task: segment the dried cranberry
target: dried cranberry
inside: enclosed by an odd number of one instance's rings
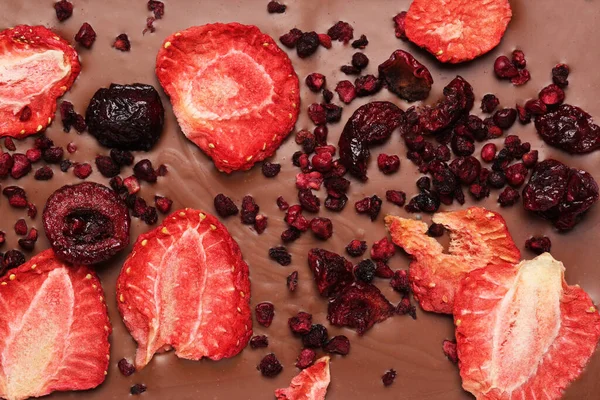
[[[22,219],[17,220],[14,226],[15,233],[18,235],[23,236],[27,234],[28,229],[27,224],[25,220],[21,218]]]
[[[408,294],[410,291],[410,284],[408,274],[406,270],[398,270],[394,272],[393,276],[390,281],[390,286],[396,291],[403,294]],[[442,233],[443,235],[443,230]]]
[[[393,369],[389,369],[391,370],[386,371],[382,377],[382,381],[385,387],[389,386],[393,383],[395,379],[397,374],[395,370]]]
[[[337,40],[346,43],[353,39],[353,28],[348,22],[339,21],[327,31],[328,36],[330,36],[332,40]]]
[[[354,275],[356,279],[363,282],[369,283],[375,278],[376,265],[373,261],[366,259],[358,263],[354,268]]]
[[[310,332],[312,325],[312,315],[308,313],[304,312],[299,312],[297,315],[288,319],[288,325],[293,333],[301,335],[304,335]]]
[[[35,237],[34,239],[24,238],[19,239],[18,242],[19,247],[27,251],[31,251],[35,248],[35,244],[37,240],[37,231],[34,227],[33,229],[32,227],[31,232],[35,232]]]
[[[268,217],[260,214],[258,215],[257,215],[255,219],[254,226],[255,231],[259,234],[261,234],[266,230],[268,222]]]
[[[395,248],[393,243],[386,237],[385,237],[380,240],[375,242],[372,246],[370,253],[373,260],[387,262],[395,253]]]
[[[50,180],[53,176],[53,171],[50,167],[46,166],[44,166],[35,171],[34,178],[41,181]]]
[[[124,358],[122,358],[118,363],[118,368],[122,375],[127,376],[131,376],[136,370],[134,365],[128,360]]]
[[[523,163],[526,167],[530,169],[534,167],[537,163],[538,159],[538,152],[537,150],[533,150],[523,155],[522,158]]]
[[[112,158],[108,156],[98,155],[95,160],[96,167],[104,177],[111,178],[117,176],[120,172],[120,168],[118,164],[116,164]]]
[[[318,217],[312,219],[310,223],[310,228],[314,235],[318,238],[324,240],[328,239],[332,236],[333,232],[333,226],[331,220],[327,218]]]
[[[285,12],[287,7],[287,6],[276,1],[270,1],[267,5],[267,9],[268,13],[278,13],[280,14]]]
[[[375,276],[376,276],[383,279],[389,279],[393,277],[394,273],[391,269],[385,262],[379,261],[376,264]]]
[[[318,92],[325,86],[326,82],[326,78],[323,74],[317,73],[311,73],[306,77],[305,82],[309,89],[314,92]]]
[[[403,40],[408,40],[408,39],[405,32],[405,21],[407,12],[405,11],[400,12],[400,13],[393,17],[394,24],[395,28],[395,36]]]
[[[11,170],[14,164],[14,162],[13,158],[10,154],[6,153],[1,153],[0,156],[0,178],[3,178],[7,176]],[[28,158],[27,155],[26,158]]]
[[[73,13],[73,4],[66,0],[61,0],[53,4],[56,12],[57,19],[61,22],[62,22],[71,17]]]
[[[302,342],[304,347],[309,348],[319,348],[324,346],[327,341],[328,335],[327,329],[323,325],[319,324],[313,324],[308,332],[302,336]]]
[[[425,190],[419,194],[412,198],[409,202],[405,207],[406,212],[419,212],[432,213],[436,212],[439,208],[440,204],[440,200],[436,193]]]
[[[325,208],[326,208],[331,211],[338,212],[342,210],[345,206],[347,202],[348,199],[346,195],[342,195],[341,197],[334,197],[330,195],[326,198],[326,199],[324,203]]]
[[[370,197],[365,197],[365,198],[355,203],[355,207],[356,211],[360,214],[366,214],[370,216],[371,221],[374,221],[377,217],[381,209],[382,201],[377,195],[374,195]]]
[[[542,100],[536,99],[530,99],[532,100],[528,100],[525,104],[525,108],[528,113],[535,116],[542,115],[546,114],[548,110],[546,104],[541,101]]]
[[[504,187],[506,183],[506,177],[503,171],[492,171],[488,176],[486,181],[489,186],[493,188],[497,188],[498,189]]]
[[[401,300],[397,306],[395,312],[399,315],[410,315],[413,319],[414,321],[416,318],[416,308],[415,306],[411,304],[410,298],[408,294],[404,294]]]
[[[381,82],[378,78],[373,75],[369,75],[359,76],[355,81],[355,87],[356,93],[358,97],[363,97],[372,95],[379,91],[381,87]]]
[[[361,70],[352,65],[344,65],[340,67],[340,71],[347,75],[359,75]]]
[[[318,197],[312,193],[312,189],[301,189],[298,193],[299,202],[303,209],[307,211],[315,213],[319,211],[320,207],[320,201]]]
[[[333,98],[333,92],[327,89],[323,89],[323,93],[322,91],[324,101],[327,103],[330,103]]]
[[[386,200],[396,205],[401,207],[404,206],[406,199],[406,194],[402,191],[393,190],[390,190],[386,191]]]
[[[350,341],[346,336],[342,335],[337,335],[339,336],[335,336],[331,339],[323,346],[323,350],[328,353],[339,354],[344,356],[348,354],[350,350]]]
[[[302,349],[296,361],[295,366],[300,369],[305,369],[312,365],[314,362],[316,358],[316,354],[315,350],[308,348],[304,348],[306,349]]]
[[[96,33],[92,27],[89,23],[86,22],[82,24],[79,30],[75,36],[75,41],[79,43],[83,46],[89,49],[92,46],[96,39]]]
[[[346,247],[346,250],[349,255],[353,257],[357,257],[363,255],[367,248],[367,245],[365,241],[361,241],[354,239],[356,240],[352,240]]]
[[[532,237],[526,240],[525,247],[530,250],[537,254],[541,254],[546,252],[550,252],[551,246],[551,239],[546,236],[539,237]]]
[[[274,260],[282,266],[286,266],[291,264],[291,259],[292,257],[285,247],[281,246],[277,246],[269,249],[269,257]]]
[[[297,55],[301,58],[306,58],[315,53],[318,48],[320,43],[318,34],[313,31],[309,32],[303,32],[299,38],[296,42],[296,47]]]
[[[296,187],[300,189],[310,189],[319,190],[322,184],[323,180],[322,172],[314,171],[309,173],[300,173],[296,175]]]
[[[249,342],[251,348],[254,349],[260,348],[264,348],[268,347],[268,337],[265,335],[256,335],[251,338]]]
[[[128,166],[132,165],[134,161],[134,157],[132,153],[130,151],[126,150],[115,149],[111,149],[110,153],[110,157],[120,166]]]
[[[435,149],[434,153],[434,157],[436,160],[445,162],[450,160],[451,156],[451,154],[450,149],[445,145],[441,144]]]
[[[283,35],[279,38],[281,43],[285,46],[289,48],[294,48],[302,35],[302,31],[296,28],[292,28],[288,33]]]
[[[475,146],[473,140],[467,136],[459,135],[455,135],[452,139],[451,146],[454,153],[459,156],[469,156],[475,152]]]
[[[140,185],[139,181],[135,176],[131,176],[126,178],[123,180],[123,185],[126,189],[129,194],[135,194],[139,192],[141,188]]]
[[[298,285],[298,271],[293,271],[286,279],[286,281],[287,287],[289,291],[294,292],[296,289]]]
[[[12,166],[10,170],[10,174],[13,179],[19,179],[23,177],[29,173],[32,169],[31,163],[28,158],[24,154],[18,153],[13,153],[12,156],[12,162],[13,160]]]
[[[130,51],[131,47],[130,41],[127,34],[119,34],[115,39],[112,46],[118,50],[126,52],[126,51]]]
[[[302,232],[294,227],[290,227],[281,233],[281,239],[284,243],[288,243],[294,241],[300,237]]]
[[[317,154],[312,158],[311,162],[314,169],[318,172],[324,173],[328,172],[332,169],[333,163],[333,158],[331,153],[325,152]]]
[[[153,183],[157,181],[157,175],[154,169],[151,161],[147,159],[143,159],[135,164],[133,168],[134,175],[140,180],[148,182]]]
[[[519,200],[520,196],[519,192],[513,188],[511,187],[506,187],[500,195],[499,194],[498,202],[502,207],[506,207],[514,205]]]
[[[440,237],[444,235],[445,229],[444,225],[436,223],[432,223],[429,227],[427,233],[429,236],[434,237]]]
[[[401,50],[396,50],[387,60],[378,67],[380,78],[385,81],[388,89],[402,98],[410,102],[420,100],[427,98],[434,80],[427,68],[419,62],[408,52]]]
[[[279,196],[276,201],[278,208],[283,211],[288,209],[289,207],[289,205],[282,196]]]
[[[489,143],[485,145],[484,145],[481,150],[481,157],[483,161],[488,162],[488,163],[493,161],[496,155],[497,148],[495,144],[493,143]]]
[[[328,129],[326,125],[320,125],[316,127],[315,128],[313,132],[314,132],[315,140],[317,145],[322,146],[320,145],[324,145],[327,143]]]
[[[499,56],[494,63],[494,71],[497,77],[502,79],[511,78],[518,76],[519,72],[509,59],[508,57],[504,56]]]
[[[256,369],[260,370],[261,374],[266,377],[273,377],[279,374],[283,369],[283,367],[277,358],[274,353],[269,353],[261,360],[259,365]]]
[[[531,77],[529,72],[527,69],[523,69],[518,71],[518,75],[512,78],[511,79],[511,83],[516,86],[520,86],[523,85],[529,81]]]
[[[487,185],[483,184],[474,183],[469,186],[469,192],[473,197],[476,200],[481,200],[486,197],[488,197],[490,193],[490,189]]]
[[[370,156],[369,146],[386,141],[400,124],[400,117],[404,114],[398,107],[389,102],[372,102],[358,108],[353,114],[346,124],[344,128],[338,144],[341,162],[353,175],[362,180],[367,180],[366,174],[367,162]]]
[[[516,109],[510,108],[505,108],[497,111],[493,116],[493,120],[496,126],[504,130],[509,129],[515,122],[517,117],[517,113]]]
[[[3,189],[2,193],[8,198],[10,206],[17,208],[27,208],[28,204],[26,193],[22,188],[15,186],[8,186]]]
[[[253,197],[249,195],[243,197],[241,211],[241,220],[243,224],[252,225],[255,223],[256,217],[259,211],[259,206],[255,202]]]
[[[518,187],[522,185],[527,177],[528,171],[523,163],[516,163],[506,168],[505,173],[507,181],[510,185],[514,187]]]
[[[157,211],[155,207],[146,207],[140,218],[148,225],[152,225],[156,223],[158,220],[158,215]]]
[[[457,346],[456,341],[443,340],[443,351],[446,356],[452,363],[457,364],[459,360],[458,361]]]
[[[524,107],[517,104],[516,107],[518,119],[521,124],[527,124],[531,122],[531,115],[529,111]]]
[[[302,232],[307,231],[309,227],[309,223],[306,219],[302,214],[302,207],[299,205],[294,205],[289,207],[286,213],[285,222],[292,227]]]
[[[268,178],[270,178],[274,177],[279,173],[281,169],[281,165],[276,163],[272,163],[267,161],[263,163],[262,168],[263,175]]]
[[[257,322],[265,327],[269,327],[271,324],[274,317],[274,304],[267,302],[262,302],[257,304],[255,308],[255,314]]]
[[[384,174],[390,174],[394,173],[398,171],[400,167],[400,158],[396,155],[388,155],[382,153],[378,155],[377,161],[378,167]]]
[[[309,117],[314,124],[317,125],[325,124],[326,122],[326,113],[325,109],[322,105],[317,103],[312,103],[308,108],[308,113]]]
[[[67,151],[71,154],[75,153],[77,150],[77,145],[73,142],[71,142],[67,144]]]
[[[555,84],[562,88],[566,87],[568,84],[568,78],[570,70],[567,64],[557,64],[552,70],[552,79]]]
[[[134,384],[130,389],[130,394],[133,395],[138,395],[143,393],[147,390],[147,386],[145,384],[141,384],[137,383],[139,384]]]
[[[155,196],[155,205],[158,210],[159,211],[163,214],[166,214],[170,212],[172,205],[172,200],[166,197],[160,196]]]
[[[362,34],[359,39],[353,41],[351,45],[353,48],[358,49],[363,49],[367,46],[369,42],[367,38],[364,34]]]
[[[556,84],[552,84],[547,86],[540,91],[538,95],[539,99],[548,107],[553,108],[551,107],[556,107],[563,103],[565,98],[565,94],[563,90]]]
[[[592,117],[580,108],[566,104],[562,104],[556,111],[535,117],[535,126],[539,134],[545,142],[551,145],[573,154],[587,153],[595,150],[600,147],[600,127],[593,123]]]
[[[452,172],[458,179],[461,183],[467,185],[473,183],[479,176],[481,169],[481,164],[475,157],[470,156],[468,157],[459,157],[453,160],[449,167]]]
[[[499,104],[499,99],[493,94],[487,94],[482,98],[481,105],[481,110],[485,113],[492,113],[496,108]]]
[[[341,80],[336,86],[335,91],[338,93],[340,100],[346,104],[349,104],[357,95],[355,86],[350,81],[346,80]]]
[[[368,58],[365,54],[360,52],[357,52],[353,54],[352,59],[352,65],[356,68],[360,70],[366,68],[369,62]]]
[[[517,49],[512,52],[512,62],[515,67],[522,69],[526,67],[526,61],[525,56],[523,51]]]
[[[4,140],[4,144],[8,151],[16,151],[16,146],[14,143],[13,139],[10,137],[5,137]]]

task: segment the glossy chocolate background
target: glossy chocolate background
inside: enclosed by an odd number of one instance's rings
[[[598,1],[578,0],[512,1],[513,19],[501,44],[486,56],[460,66],[440,65],[434,58],[395,37],[391,18],[398,12],[407,9],[410,1],[364,0],[286,1],[288,12],[269,16],[266,11],[267,0],[225,1],[165,1],[165,17],[155,23],[156,32],[142,35],[148,13],[145,0],[127,1],[112,0],[92,1],[74,0],[74,15],[62,24],[57,21],[51,1],[4,1],[0,18],[0,29],[19,24],[41,24],[54,29],[70,42],[83,22],[89,22],[99,35],[91,50],[78,47],[83,71],[64,99],[72,101],[81,114],[95,91],[112,83],[151,83],[162,93],[154,73],[155,56],[166,35],[193,25],[234,21],[255,25],[276,38],[295,26],[306,31],[324,32],[339,19],[353,24],[356,38],[365,33],[370,42],[365,51],[372,62],[365,72],[370,73],[396,49],[406,49],[429,68],[436,83],[426,103],[435,102],[446,83],[459,73],[473,85],[477,99],[474,113],[478,113],[479,99],[486,93],[496,93],[504,107],[522,103],[550,82],[550,69],[558,62],[569,63],[571,70],[566,102],[582,107],[600,121],[598,57],[600,9]],[[267,249],[280,243],[279,235],[285,227],[274,200],[281,194],[291,203],[295,201],[294,180],[298,170],[291,165],[291,156],[298,148],[291,135],[270,161],[283,163],[282,173],[275,179],[264,178],[259,166],[248,172],[227,175],[217,172],[210,160],[181,134],[167,99],[162,97],[167,111],[164,134],[156,147],[147,154],[136,154],[136,160],[147,157],[156,164],[167,163],[170,172],[155,185],[143,184],[141,194],[150,204],[155,193],[173,198],[174,208],[191,207],[213,212],[212,199],[220,191],[230,196],[239,204],[244,195],[253,194],[270,224],[261,237],[234,217],[223,221],[237,240],[251,269],[252,304],[267,300],[275,303],[276,315],[270,329],[255,325],[255,333],[269,335],[269,349],[247,349],[233,359],[218,362],[178,360],[173,354],[159,355],[142,371],[130,377],[121,376],[116,365],[120,357],[134,358],[135,346],[119,317],[114,296],[116,278],[127,252],[97,268],[105,290],[113,326],[110,368],[105,383],[91,392],[54,394],[51,398],[121,399],[129,396],[129,387],[135,383],[147,383],[146,399],[269,399],[275,388],[285,387],[298,371],[293,364],[302,344],[288,332],[287,318],[301,309],[313,313],[315,322],[326,323],[326,300],[318,297],[306,263],[307,250],[317,245],[340,253],[352,238],[364,238],[370,244],[386,235],[382,217],[387,213],[406,215],[402,209],[385,202],[380,217],[374,222],[353,212],[353,202],[367,195],[377,194],[384,199],[385,189],[401,189],[414,196],[418,171],[405,157],[405,148],[397,132],[387,144],[373,150],[368,183],[352,182],[348,207],[339,215],[322,210],[321,215],[334,219],[334,238],[320,243],[308,233],[288,247],[293,255],[292,266],[282,267],[267,258]],[[343,333],[351,339],[352,348],[348,357],[333,356],[331,366],[332,379],[327,399],[391,399],[456,400],[473,398],[461,389],[458,369],[443,356],[441,341],[454,337],[451,317],[425,313],[418,308],[416,322],[406,316],[390,318],[360,337],[350,330],[329,327],[330,335]],[[548,222],[526,214],[520,204],[501,211],[517,244],[522,247],[530,235],[548,235],[553,241],[552,255],[565,263],[568,283],[581,285],[596,302],[600,302],[600,274],[597,251],[600,234],[600,205],[596,205],[572,232],[559,235]],[[302,83],[306,74],[317,71],[326,74],[331,90],[337,81],[346,78],[338,69],[349,62],[354,49],[335,41],[331,50],[320,48],[314,56],[301,61],[293,51],[288,51]],[[539,141],[532,124],[525,126],[516,123],[508,133],[518,135],[540,151],[540,159],[552,156],[572,166],[586,169],[598,180],[600,176],[599,153],[572,157]],[[524,50],[533,80],[519,89],[495,78],[492,68],[496,55],[509,54],[515,47]],[[97,154],[108,154],[89,134],[63,133],[60,121],[55,121],[46,133],[59,145],[75,142],[80,150],[69,157],[74,161],[91,162]],[[600,351],[596,353],[583,376],[566,391],[565,399],[594,399],[600,397]],[[61,185],[78,181],[70,171],[64,175],[55,165],[55,177],[47,182],[33,181],[33,174],[15,183],[25,187],[41,213],[46,198]],[[336,144],[346,118],[359,106],[376,98],[393,101],[405,110],[409,105],[383,89],[375,98],[358,99],[344,109],[342,122],[330,126],[330,142]],[[0,230],[8,232],[4,251],[17,245],[12,226],[17,218],[26,216],[23,211],[11,209],[4,197],[0,202]],[[273,350],[285,367],[276,379],[264,379],[255,368],[262,356]],[[400,154],[402,161],[400,173],[384,177],[373,162],[379,152]],[[301,84],[302,112],[296,128],[313,128],[305,112],[308,105],[321,99]],[[119,33],[127,33],[131,40],[131,51],[125,54],[110,47]],[[298,269],[301,281],[297,292],[290,294],[285,285],[285,276]],[[399,372],[393,386],[384,388],[379,377],[390,367]],[[150,227],[133,218],[132,241]],[[408,259],[399,253],[390,261],[393,269],[408,267]],[[377,282],[392,302],[397,303],[401,298],[389,288],[386,281]],[[35,251],[46,247],[40,215],[32,224],[42,232]],[[497,190],[488,199],[478,204],[497,210]],[[16,144],[24,152],[34,142],[30,139]],[[87,179],[107,183],[107,179],[95,172]],[[532,258],[533,254],[523,249],[523,257]],[[123,177],[132,173],[126,168]],[[2,186],[13,184],[9,179]]]

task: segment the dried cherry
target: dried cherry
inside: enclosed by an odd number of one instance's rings
[[[343,257],[335,253],[323,249],[316,248],[309,250],[308,257],[308,263],[312,272],[320,294],[327,297],[337,293],[354,280],[352,272],[353,268],[352,264]]]
[[[384,80],[388,89],[403,99],[411,102],[425,99],[429,94],[433,83],[433,79],[427,68],[419,62],[408,52],[401,50],[396,50],[385,62],[379,65],[378,69],[381,80]]]
[[[593,123],[592,117],[581,108],[563,103],[556,111],[537,116],[535,120],[535,126],[538,133],[546,143],[572,154],[578,154],[587,153],[595,150],[600,147],[600,127]]]

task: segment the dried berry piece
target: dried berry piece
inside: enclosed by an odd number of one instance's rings
[[[515,49],[512,53],[512,62],[517,68],[522,69],[526,67],[526,61],[525,56],[523,51],[518,49]]]
[[[61,0],[53,4],[56,12],[57,19],[61,22],[62,22],[71,17],[73,13],[73,4],[66,0]]]
[[[484,145],[481,150],[481,157],[483,161],[488,162],[488,163],[493,161],[496,155],[497,149],[496,145],[493,143],[489,143],[485,145]]]
[[[336,86],[335,90],[338,94],[341,101],[346,104],[349,104],[357,95],[355,86],[350,81],[346,80],[341,80],[343,81],[338,82]]]
[[[327,33],[329,37],[333,40],[337,40],[345,43],[346,44],[353,39],[353,28],[348,22],[339,21],[334,25],[328,29]]]
[[[187,208],[176,211],[163,220],[163,224],[148,232],[139,236],[118,277],[116,295],[119,311],[129,331],[138,344],[135,363],[138,370],[144,368],[152,358],[155,352],[174,347],[179,358],[197,360],[207,357],[216,360],[235,356],[246,346],[252,335],[251,296],[248,266],[243,260],[238,246],[225,227],[213,216],[202,211]],[[196,303],[203,311],[189,306]],[[140,297],[140,290],[148,295]]]
[[[131,376],[136,371],[135,367],[130,361],[125,358],[122,358],[118,363],[118,368],[122,375],[127,376]]]
[[[423,107],[417,117],[419,126],[426,132],[437,133],[449,128],[460,118],[465,116],[472,108],[474,104],[474,97],[473,90],[470,84],[460,76],[456,76],[443,90],[444,97],[433,107],[429,106]]]
[[[363,49],[367,46],[369,42],[367,38],[364,34],[362,34],[359,39],[353,41],[351,45],[353,48],[358,49]]]
[[[12,153],[12,162],[13,160],[12,166],[10,170],[10,174],[13,179],[19,179],[27,175],[32,169],[31,163],[28,158],[24,154],[18,153]]]
[[[520,196],[519,192],[513,188],[511,187],[506,187],[500,195],[499,194],[498,202],[502,207],[506,207],[514,205],[519,200]]]
[[[268,337],[265,335],[258,335],[252,337],[249,342],[251,348],[254,349],[260,348],[264,348],[268,347]]]
[[[247,194],[242,200],[241,215],[241,219],[242,223],[249,225],[253,225],[255,223],[259,210],[259,206],[255,202],[253,197]],[[231,206],[228,203],[227,205],[230,209]]]
[[[12,207],[19,208],[27,208],[28,204],[27,198],[25,190],[19,187],[15,186],[8,186],[3,189],[2,193],[8,198],[9,203]]]
[[[518,71],[518,75],[512,78],[511,79],[511,83],[516,86],[520,86],[523,85],[529,81],[531,77],[529,72],[527,69],[523,69]]]
[[[285,266],[290,265],[292,256],[291,255],[287,250],[286,248],[282,246],[277,246],[279,247],[274,247],[269,249],[269,257],[279,263],[280,265]]]
[[[352,59],[352,66],[360,70],[366,68],[369,63],[369,59],[368,58],[365,54],[360,52],[357,52],[353,54]]]
[[[293,333],[303,335],[307,334],[311,330],[312,324],[312,315],[308,313],[304,312],[299,312],[297,315],[288,319],[288,324],[290,328]]]
[[[442,345],[443,351],[445,355],[452,363],[457,364],[458,362],[457,345],[456,341],[444,340]]]
[[[535,122],[535,126],[538,133],[546,143],[559,148],[571,154],[581,154],[593,151],[600,147],[600,127],[594,123],[591,116],[579,107],[563,104],[555,111],[536,117]]]
[[[263,376],[268,377],[273,377],[279,374],[283,369],[283,367],[273,352],[265,356],[261,361],[257,368]]]
[[[469,271],[489,265],[502,265],[519,262],[520,254],[509,233],[504,220],[499,214],[479,207],[472,207],[465,210],[435,214],[432,219],[434,223],[441,223],[450,233],[449,251],[445,252],[443,246],[435,239],[427,235],[428,227],[426,223],[420,221],[391,216],[386,217],[385,222],[395,244],[401,247],[413,257],[410,268],[411,285],[415,298],[424,310],[445,313],[452,313],[454,294],[460,281]]]
[[[172,205],[172,200],[166,197],[160,196],[155,196],[155,204],[157,209],[163,214],[167,214],[170,212]]]
[[[276,13],[280,14],[285,12],[287,7],[287,6],[276,1],[270,1],[267,5],[267,12],[271,14]]]
[[[116,49],[122,51],[126,52],[130,51],[131,47],[130,41],[128,37],[128,35],[123,33],[124,34],[119,34],[115,39],[112,46]]]
[[[96,167],[99,172],[105,177],[110,178],[117,176],[120,172],[120,168],[118,164],[116,164],[112,158],[108,156],[98,155],[95,160]]]
[[[311,73],[306,77],[305,82],[307,86],[308,86],[310,90],[316,93],[320,91],[324,87],[326,83],[326,79],[324,75],[319,73]]]
[[[82,164],[77,163],[74,168],[74,174],[77,178],[81,179],[85,179],[90,176],[92,172],[92,168],[90,164],[86,163],[82,163]],[[70,166],[70,161],[69,163],[69,168]],[[61,162],[61,166],[62,168],[62,164]]]
[[[460,1],[453,1],[449,3],[443,0],[415,0],[411,4],[407,13],[405,23],[405,31],[409,40],[419,46],[424,48],[442,62],[458,63],[468,61],[485,54],[498,45],[511,19],[512,13],[508,0],[495,0],[484,4]]]
[[[257,215],[254,223],[254,227],[255,231],[259,234],[262,234],[266,229],[268,221],[268,217],[258,214],[260,215]]]
[[[346,246],[346,250],[349,255],[353,257],[358,257],[363,255],[367,248],[367,245],[365,241],[353,240]]]
[[[289,205],[282,196],[279,196],[276,201],[277,203],[278,208],[283,211],[287,210],[289,207]]]
[[[298,41],[302,35],[302,31],[296,28],[292,28],[288,33],[283,35],[279,38],[281,43],[285,46],[289,48],[295,48]]]
[[[301,58],[306,58],[310,56],[315,53],[318,48],[320,43],[318,34],[313,31],[309,32],[303,32],[299,39],[298,39],[296,43],[296,47],[297,55]]]
[[[377,161],[378,167],[384,174],[392,174],[398,171],[400,167],[400,158],[396,155],[388,155],[382,153],[378,155]]]
[[[311,366],[315,362],[316,356],[316,351],[312,349],[306,348],[304,349],[302,349],[302,350],[298,356],[296,361],[295,366],[300,369],[305,369]]]
[[[345,65],[340,67],[340,71],[347,75],[359,75],[360,73],[360,69],[354,66],[350,65]]]
[[[516,109],[510,108],[505,108],[497,111],[493,116],[493,120],[494,124],[500,128],[500,129],[505,130],[509,129],[514,123],[516,121],[517,115]]]
[[[352,269],[353,270],[352,264],[343,257],[337,254],[322,249],[314,248],[309,251],[308,256],[308,263],[312,272],[320,294],[327,297],[341,290],[347,285],[353,281]]]
[[[493,94],[487,94],[482,98],[481,105],[481,110],[485,113],[491,113],[496,109],[499,104],[499,99]]]
[[[269,327],[271,324],[274,317],[274,304],[267,302],[262,302],[257,304],[255,308],[255,314],[257,322],[265,327]]]
[[[46,166],[44,166],[35,171],[34,178],[37,180],[43,181],[50,180],[53,176],[53,171],[50,167]]]
[[[79,30],[75,36],[75,41],[79,43],[83,46],[89,49],[92,46],[96,39],[96,33],[92,27],[89,23],[86,22],[82,24]]]
[[[410,292],[410,284],[408,274],[408,272],[404,270],[398,270],[394,272],[393,276],[390,281],[390,286],[396,291],[407,296]]]
[[[558,85],[552,84],[547,86],[540,91],[538,95],[539,99],[548,107],[552,109],[562,104],[565,98],[565,93]]]
[[[302,335],[302,342],[304,347],[309,348],[319,348],[325,345],[327,341],[328,335],[328,331],[323,325],[319,324],[313,324],[307,334]]]
[[[164,109],[158,93],[152,86],[143,84],[121,85],[112,83],[109,88],[101,88],[95,93],[88,106],[86,113],[86,121],[89,131],[103,146],[125,150],[150,150],[156,143],[161,135],[164,121]]]
[[[400,118],[403,113],[398,107],[389,102],[372,102],[358,108],[353,114],[346,124],[343,131],[338,144],[341,162],[348,169],[350,173],[362,180],[367,180],[366,174],[367,162],[370,156],[369,146],[376,144],[385,142],[391,135],[394,130],[399,126]]]
[[[388,89],[403,99],[411,102],[427,98],[434,80],[427,68],[419,62],[408,52],[401,50],[396,50],[385,62],[379,65],[378,69],[380,78],[384,80]]]
[[[287,210],[285,218],[285,222],[292,227],[298,230],[303,232],[308,230],[309,226],[309,222],[302,214],[302,207],[299,205],[293,205]]]
[[[355,203],[355,208],[358,214],[366,214],[370,216],[371,221],[374,221],[377,217],[381,209],[382,201],[378,196],[374,195],[370,197],[365,197],[365,198]]]
[[[286,278],[286,283],[289,291],[293,293],[296,289],[298,285],[298,271],[294,271]]]
[[[386,192],[386,200],[393,203],[394,204],[401,207],[404,206],[406,199],[406,195],[404,192],[395,190],[389,190],[387,191]]]
[[[71,263],[82,264],[94,264],[108,259],[129,244],[130,217],[126,206],[120,198],[109,188],[97,183],[86,182],[75,185],[66,185],[55,191],[47,200],[43,215],[44,230],[57,257]]]
[[[525,247],[530,250],[539,255],[546,252],[550,252],[551,246],[551,239],[546,236],[542,236],[540,237],[532,237],[526,240]]]
[[[147,390],[147,386],[145,384],[141,384],[137,383],[139,384],[134,384],[130,389],[130,394],[133,395],[138,395],[143,393]]]
[[[268,178],[270,178],[274,177],[279,173],[281,169],[281,165],[276,163],[264,162],[262,166],[262,171],[264,176]]]
[[[193,27],[176,33],[166,38],[157,55],[156,72],[163,89],[170,98],[180,126],[185,135],[213,160],[217,169],[226,172],[249,169],[256,163],[271,157],[295,125],[300,108],[300,94],[298,78],[286,53],[278,47],[274,40],[254,26],[235,23],[223,24],[217,23]],[[318,35],[303,35],[299,30],[300,36],[289,43],[297,47],[299,38],[311,38]],[[224,86],[233,89],[224,94]],[[232,133],[221,136],[220,131]],[[200,68],[206,64],[209,68]]]
[[[517,163],[512,165],[505,169],[504,173],[507,181],[511,186],[515,187],[519,187],[524,183],[528,173],[527,169],[523,163]]]
[[[562,88],[566,87],[568,84],[568,78],[570,70],[567,64],[557,64],[552,70],[552,79],[555,84]]]
[[[386,387],[392,385],[397,375],[396,371],[393,369],[389,369],[391,370],[386,371],[382,377],[382,382]]]
[[[344,356],[348,354],[350,350],[350,341],[346,336],[342,335],[337,335],[339,336],[335,336],[331,339],[323,346],[323,350],[328,353],[339,354]]]
[[[499,56],[494,63],[494,71],[497,77],[503,79],[508,79],[516,77],[519,75],[519,71],[506,56]]]
[[[289,387],[275,390],[275,396],[277,400],[286,400],[308,398],[316,400],[321,399],[325,399],[327,388],[331,380],[329,368],[329,357],[323,357],[316,361],[315,364],[309,367],[312,361],[308,364],[301,362],[300,355],[296,366],[301,369],[306,368],[293,378]],[[304,358],[308,358],[306,355]]]
[[[395,253],[395,248],[393,243],[386,237],[385,237],[380,240],[373,243],[370,254],[372,259],[376,261],[381,261],[385,262],[389,260]]]
[[[80,133],[84,131],[87,127],[85,120],[82,115],[75,113],[73,104],[67,101],[63,101],[60,107],[61,119],[63,124],[63,128],[65,132],[69,132],[72,126]]]
[[[332,222],[329,218],[318,217],[312,219],[310,223],[310,228],[314,235],[318,238],[322,240],[327,240],[332,236],[333,232],[333,227]]]
[[[479,176],[481,171],[481,164],[475,157],[470,156],[468,157],[459,157],[454,159],[450,164],[449,169],[458,180],[461,184],[468,185],[472,184]],[[456,189],[451,187],[448,189]],[[449,193],[453,190],[448,190]],[[451,180],[451,177],[447,178]]]
[[[528,261],[524,261],[512,269],[497,265],[475,270],[468,274],[456,295],[455,312],[456,337],[463,388],[477,397],[486,396],[489,390],[500,398],[509,396],[539,398],[560,399],[566,387],[579,376],[594,352],[600,338],[600,316],[590,298],[579,286],[569,286],[564,279],[564,266],[547,253]],[[494,356],[497,352],[496,343],[502,343],[502,357]],[[512,329],[496,329],[498,321],[503,326]],[[519,368],[513,368],[515,359],[519,359]]]
[[[354,268],[354,275],[357,280],[367,283],[369,283],[375,278],[376,265],[373,261],[366,259],[358,263]]]

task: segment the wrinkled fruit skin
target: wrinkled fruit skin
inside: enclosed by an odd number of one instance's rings
[[[370,284],[359,282],[355,282],[344,289],[336,296],[330,300],[328,307],[328,313],[327,318],[331,324],[338,326],[344,326],[356,330],[359,335],[362,335],[376,323],[383,321],[394,314],[394,307],[383,295],[378,288]]]
[[[579,107],[563,104],[556,111],[537,116],[535,120],[535,126],[538,133],[546,143],[572,154],[580,154],[592,152],[600,147],[600,126],[594,124],[591,116]]]
[[[571,168],[552,158],[541,162],[536,165],[528,182],[523,190],[523,204],[525,209],[536,213],[544,218],[549,219],[559,230],[564,231],[572,229],[580,220],[584,214],[599,199],[599,188],[593,177],[585,171]]]
[[[443,90],[444,97],[435,106],[427,106],[422,109],[419,118],[419,125],[425,132],[432,133],[437,133],[452,126],[458,119],[465,115],[473,108],[474,102],[474,95],[472,86],[460,76],[456,76]]]
[[[320,294],[326,297],[330,296],[340,291],[354,280],[352,272],[353,268],[352,264],[342,256],[326,250],[316,248],[310,250],[308,254],[308,263],[312,272]]]
[[[57,257],[67,262],[79,264],[95,264],[106,260],[110,258],[129,244],[130,217],[127,207],[114,191],[103,185],[91,182],[86,182],[74,185],[66,185],[55,191],[49,198],[45,206],[43,214],[43,222],[45,233]]]
[[[347,122],[340,137],[338,145],[341,162],[353,176],[363,181],[367,180],[367,162],[370,156],[369,146],[382,143],[390,137],[392,133],[400,124],[400,119],[404,112],[391,102],[376,101],[366,104],[358,108],[353,114]]]
[[[388,89],[402,98],[410,102],[421,100],[427,98],[434,80],[427,68],[418,61],[408,52],[401,50],[396,50],[388,60],[378,66],[380,78],[384,80]]]
[[[94,94],[86,111],[86,121],[89,131],[103,146],[123,150],[141,150],[148,151],[156,144],[163,130],[164,116],[164,109],[158,93],[151,85],[140,84],[122,85],[112,83],[109,88],[101,88]]]

